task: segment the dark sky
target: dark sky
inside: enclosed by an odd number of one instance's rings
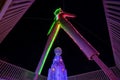
[[[47,33],[53,21],[54,17],[53,13],[55,9],[60,7],[65,11],[76,15],[77,17],[69,20],[82,35],[100,52],[100,59],[102,59],[105,64],[110,67],[114,66],[114,62],[112,52],[111,46],[108,33],[108,29],[106,23],[104,11],[102,3],[102,0],[51,0],[36,0],[35,2],[29,9],[5,39],[1,44],[0,49],[0,59],[4,60],[8,62],[24,68],[34,72],[36,68],[40,58],[43,51],[48,38]],[[63,30],[60,30],[60,31],[52,48],[45,64],[42,74],[47,76],[48,70],[52,62],[52,60],[54,56],[54,48],[58,46],[62,47],[63,52],[62,56],[68,73],[68,76],[74,75],[91,71],[95,70],[100,69],[97,64],[93,61],[89,61],[80,50],[77,46]]]

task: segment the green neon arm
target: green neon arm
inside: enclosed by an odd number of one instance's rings
[[[54,14],[55,16],[54,21],[51,26],[47,34],[47,35],[51,35],[50,34],[55,24],[58,19],[58,14],[60,13],[61,9],[62,8],[59,8],[55,10]]]

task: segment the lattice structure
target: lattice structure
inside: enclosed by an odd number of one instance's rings
[[[96,70],[98,71],[94,71],[90,72],[77,75],[71,76],[68,77],[68,80],[109,80],[109,79],[104,73],[102,70]],[[118,68],[116,67],[111,67],[111,69],[115,74],[116,76],[120,78],[120,72]]]
[[[0,60],[0,80],[33,80],[35,74],[32,72],[17,66],[11,64],[4,61]],[[37,79],[46,80],[46,77],[42,76],[41,76]]]
[[[109,32],[112,48],[113,52],[116,65],[120,70],[120,47],[119,49],[120,45],[120,0],[103,0],[104,10],[105,8],[105,14],[107,22]]]
[[[32,4],[34,1],[35,0],[0,0],[3,4],[1,4],[0,13],[0,44],[3,40],[12,29],[20,19],[23,15],[28,9]]]
[[[32,72],[22,68],[16,66],[9,63],[5,62],[1,60],[0,61],[0,80],[33,80],[35,74]],[[71,76],[68,77],[68,80],[89,80],[87,79],[92,80],[109,80],[107,76],[102,72],[104,71],[98,70],[96,71],[94,71],[82,74]],[[115,74],[116,76],[120,78],[120,70],[116,67],[112,67],[111,69]],[[48,79],[44,76],[40,76],[38,80],[46,80]]]

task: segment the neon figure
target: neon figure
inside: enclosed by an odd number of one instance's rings
[[[63,29],[70,37],[76,44],[85,55],[88,59],[89,60],[94,60],[103,71],[109,78],[111,80],[118,80],[118,79],[114,73],[100,60],[98,56],[100,53],[85,39],[75,28],[68,20],[67,18],[70,17],[68,18],[73,18],[76,16],[69,13],[63,12],[61,8],[57,8],[59,9],[56,9],[54,13],[55,17],[55,19],[48,33],[49,36],[46,44],[41,58],[35,72],[36,74],[34,78],[34,80],[37,80],[38,76],[39,75],[40,75],[44,65],[47,57],[50,51],[50,49],[51,49],[56,37],[57,37],[57,35],[60,29]]]

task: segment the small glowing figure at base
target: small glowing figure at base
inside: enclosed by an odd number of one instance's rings
[[[67,71],[66,71],[64,63],[61,56],[62,52],[62,49],[60,47],[56,47],[58,48],[55,48],[54,53],[55,51],[55,56],[53,60],[53,62],[50,69],[49,68],[48,76],[47,80],[67,80]]]

